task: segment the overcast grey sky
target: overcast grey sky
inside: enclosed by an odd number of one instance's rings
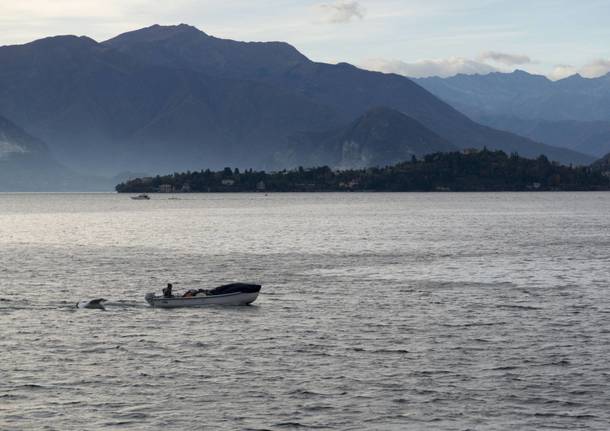
[[[103,0],[0,0],[0,45],[23,43],[49,35],[66,34],[87,35],[97,40],[104,40],[120,33],[157,23],[162,24],[188,23],[214,36],[242,40],[281,40],[289,42],[313,60],[331,62],[344,61],[373,69],[396,72],[411,76],[450,75],[457,73],[483,73],[494,70],[511,71],[517,68],[558,78],[578,72],[590,78],[610,72],[610,0],[280,0]]]

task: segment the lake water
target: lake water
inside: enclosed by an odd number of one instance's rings
[[[474,430],[609,429],[610,413],[610,193],[416,194],[291,194],[179,195],[153,195],[151,201],[134,201],[124,194],[0,194],[0,430],[50,429],[182,430],[199,429]],[[258,300],[250,307],[162,310],[148,308],[142,296],[175,281],[175,288],[210,287],[233,280],[264,284]],[[78,299],[109,298],[107,311],[75,309]]]

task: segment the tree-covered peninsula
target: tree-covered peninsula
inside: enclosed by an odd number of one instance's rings
[[[326,166],[269,172],[226,168],[221,171],[202,170],[195,172],[176,173],[169,175],[133,179],[115,186],[119,193],[184,192],[307,192],[338,191],[377,191],[381,192],[420,191],[526,191],[530,190],[547,191],[553,190],[576,191],[610,190],[610,172],[584,167],[565,166],[548,160],[544,155],[534,159],[527,159],[514,154],[508,155],[501,151],[485,150],[430,154],[419,160],[414,157],[409,161],[390,166],[361,169],[334,170]]]

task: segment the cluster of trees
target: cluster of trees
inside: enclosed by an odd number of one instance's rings
[[[409,161],[390,166],[361,169],[333,170],[327,166],[306,169],[302,168],[272,172],[233,169],[229,168],[215,172],[208,170],[195,172],[175,173],[171,175],[134,179],[116,186],[117,192],[142,193],[163,191],[186,192],[241,192],[268,191],[272,192],[329,191],[506,191],[545,190],[610,190],[610,178],[602,172],[586,167],[565,166],[548,160],[544,155],[534,159],[527,159],[514,154],[508,155],[501,151],[484,150],[474,151],[430,154],[419,160],[414,157]]]

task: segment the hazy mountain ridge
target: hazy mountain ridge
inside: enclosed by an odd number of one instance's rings
[[[595,169],[610,172],[610,152],[603,157],[593,163],[592,166]]]
[[[456,151],[457,147],[453,145],[415,120],[393,109],[380,107],[370,110],[346,126],[332,131],[315,133],[303,133],[292,137],[292,145],[288,146],[289,150],[284,154],[276,154],[276,163],[285,167],[329,165],[334,168],[360,168],[372,166],[386,166],[410,159],[414,156],[421,157],[429,153]]]
[[[485,75],[458,75],[448,78],[424,78],[414,80],[419,84],[468,115],[475,120],[493,127],[513,132],[550,145],[559,146],[590,154],[598,157],[610,151],[610,74],[597,78],[589,79],[576,75],[554,82],[543,76],[534,75],[521,71],[510,73],[493,73]]]
[[[607,121],[610,117],[610,74],[597,78],[586,78],[576,75],[557,81],[552,81],[542,75],[534,75],[518,70],[511,73],[496,72],[485,75],[467,75],[461,74],[448,78],[431,77],[415,79],[416,82],[434,94],[466,111],[467,115],[499,115],[550,121],[574,120],[579,121]]]
[[[193,70],[211,75],[222,75],[226,77],[254,79],[284,72],[290,68],[310,61],[294,47],[284,42],[245,42],[216,38],[194,27],[184,24],[174,26],[163,26],[157,25],[125,33],[101,43],[103,45],[138,59],[146,64]],[[227,52],[232,52],[228,57]]]
[[[38,153],[42,155],[46,155],[47,149],[43,142],[26,133],[25,131],[4,117],[0,116],[0,159],[8,160],[17,156],[34,155]]]
[[[549,143],[599,157],[610,150],[610,121],[587,121],[567,120],[561,121],[535,120],[512,117],[492,116],[483,115],[477,119],[482,123],[501,130],[508,130],[523,136],[527,136],[537,141]]]
[[[113,173],[120,170],[143,170],[172,169],[178,166],[198,169],[202,164],[223,165],[227,159],[237,164],[261,164],[268,158],[263,154],[257,156],[257,145],[273,145],[295,129],[324,129],[335,125],[332,110],[318,106],[299,95],[271,87],[264,83],[215,77],[184,69],[142,64],[131,56],[81,38],[66,36],[35,42],[25,48],[35,52],[18,60],[25,62],[20,69],[38,71],[40,64],[57,63],[57,73],[23,74],[7,77],[0,69],[0,82],[6,82],[0,104],[21,122],[28,122],[31,130],[47,139],[58,157],[71,165],[94,169],[101,167],[103,173]],[[10,62],[5,53],[0,48],[0,61]],[[43,47],[44,53],[37,52],[36,47]]]
[[[98,179],[76,174],[57,162],[50,154],[47,147],[44,143],[4,117],[0,116],[0,191],[52,191],[73,190],[74,184],[79,184],[82,190],[98,190],[102,187],[107,187],[110,182],[104,183]]]
[[[45,140],[59,160],[75,168],[108,175],[124,170],[154,172],[232,165],[242,167],[277,167],[277,154],[287,151],[291,136],[301,133],[326,133],[330,130],[338,130],[373,107],[385,106],[402,112],[456,147],[496,148],[534,158],[543,152],[551,159],[565,162],[588,163],[591,158],[575,152],[541,145],[524,138],[482,126],[472,121],[407,78],[362,70],[347,64],[333,65],[313,62],[284,42],[240,42],[213,38],[189,25],[155,26],[123,34],[99,44],[88,37],[58,36],[18,46],[0,47],[0,85],[0,111]]]

